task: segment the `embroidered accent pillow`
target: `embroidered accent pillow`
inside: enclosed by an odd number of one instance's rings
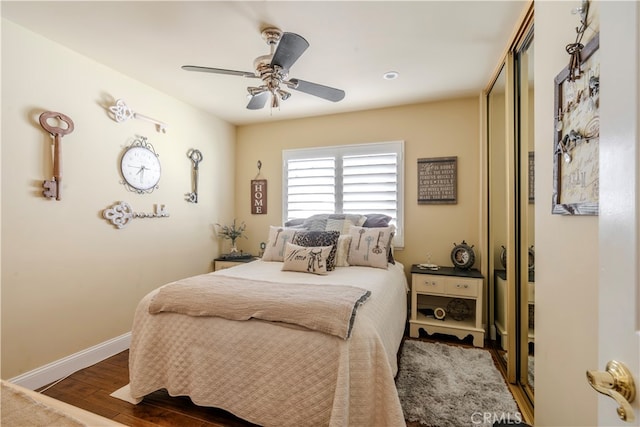
[[[287,242],[291,242],[299,229],[294,229],[277,226],[270,226],[269,237],[262,259],[264,261],[277,261],[282,262],[284,258],[285,247]]]
[[[287,242],[285,248],[284,261],[282,271],[293,271],[324,275],[328,274],[327,267],[327,259],[334,246],[314,247],[307,247],[295,245]]]
[[[353,237],[348,254],[347,262],[352,266],[367,266],[386,269],[388,268],[388,260],[390,244],[395,232],[395,227],[390,226],[388,227],[368,228],[351,226],[349,234]]]
[[[327,259],[327,271],[331,271],[335,269],[336,263],[336,255],[338,239],[341,234],[337,231],[302,231],[298,230],[296,234],[294,235],[291,243],[302,246],[309,247],[332,246],[332,250]]]
[[[345,235],[340,235],[338,240],[336,254],[336,267],[348,267],[349,265],[347,260],[348,256],[349,248],[353,237],[349,234],[343,234]]]

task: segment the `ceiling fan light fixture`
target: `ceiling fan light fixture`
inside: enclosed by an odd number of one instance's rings
[[[309,43],[300,35],[289,32],[284,32],[277,28],[267,27],[262,30],[262,37],[270,49],[270,54],[258,56],[254,61],[254,72],[188,65],[182,66],[184,70],[236,76],[248,78],[256,78],[262,80],[262,84],[257,87],[247,86],[249,101],[246,108],[250,110],[256,110],[264,108],[268,99],[271,98],[271,108],[280,108],[280,102],[289,99],[292,94],[280,87],[291,89],[330,101],[337,102],[343,99],[345,95],[343,90],[307,81],[295,79],[288,79],[290,68],[309,47]]]
[[[271,98],[271,108],[274,109],[274,108],[279,109],[280,105],[280,100],[278,96],[273,95]]]
[[[284,101],[288,99],[291,95],[291,93],[283,90],[278,88],[277,93],[281,99],[282,100]]]
[[[265,92],[267,90],[266,87],[262,86],[258,87],[247,87],[247,92],[248,90],[249,95],[254,96],[261,93]]]

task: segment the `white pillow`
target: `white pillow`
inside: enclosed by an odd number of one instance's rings
[[[327,260],[331,251],[334,246],[314,247],[307,247],[295,245],[290,243],[286,243],[283,267],[282,268],[283,271],[296,271],[323,275],[327,274]]]
[[[372,228],[368,228],[351,226],[349,233],[352,237],[352,239],[348,254],[347,262],[352,266],[367,266],[386,269],[388,268],[388,257],[390,244],[395,232],[395,226]]]
[[[269,237],[262,259],[264,261],[277,261],[282,262],[284,258],[285,248],[287,242],[291,242],[296,233],[301,230],[291,228],[287,228],[280,226],[270,226]]]
[[[337,246],[336,257],[335,256],[336,262],[336,267],[348,267],[349,265],[348,260],[347,262],[349,250],[352,240],[352,236],[349,234],[339,235]]]

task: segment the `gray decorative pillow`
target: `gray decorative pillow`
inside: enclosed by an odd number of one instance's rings
[[[350,247],[347,262],[352,266],[367,266],[387,269],[390,244],[395,232],[395,227],[387,227],[369,228],[352,226],[349,233],[352,237],[352,241]]]
[[[335,269],[336,263],[336,258],[337,245],[340,234],[338,231],[303,231],[297,230],[297,232],[293,237],[292,243],[301,246],[309,247],[332,246],[332,249],[327,259],[327,271],[331,271]]]
[[[282,271],[293,271],[304,272],[323,275],[327,274],[327,260],[333,246],[315,247],[305,247],[287,243],[285,249],[284,261]]]
[[[295,227],[296,228],[301,228],[303,227],[306,220],[305,218],[295,218],[285,222],[284,225],[287,228]]]
[[[262,259],[265,261],[277,261],[282,262],[284,258],[285,247],[287,242],[291,242],[296,234],[300,230],[291,228],[287,228],[279,226],[270,226],[269,237]]]
[[[389,226],[389,222],[393,218],[384,214],[374,213],[364,215],[366,219],[362,225],[364,227],[370,228],[377,227],[385,227]]]
[[[313,215],[305,220],[303,224],[303,227],[311,231],[338,231],[342,234],[348,234],[349,228],[352,225],[361,226],[367,218],[363,215],[355,214],[316,214],[318,215]]]

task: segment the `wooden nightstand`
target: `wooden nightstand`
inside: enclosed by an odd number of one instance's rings
[[[438,270],[423,269],[413,264],[411,271],[412,275],[410,333],[410,337],[418,337],[420,328],[424,329],[428,334],[440,333],[457,336],[460,340],[469,335],[473,336],[474,347],[484,347],[484,330],[482,326],[483,286],[483,276],[476,270],[460,270],[449,267],[442,267]],[[433,313],[438,309],[444,309],[444,320],[437,319]],[[463,318],[457,321],[454,317]]]
[[[228,257],[226,258],[218,258],[214,259],[213,264],[213,270],[216,271],[224,269],[233,267],[239,265],[257,260],[257,257],[243,258],[238,258],[236,259]]]

